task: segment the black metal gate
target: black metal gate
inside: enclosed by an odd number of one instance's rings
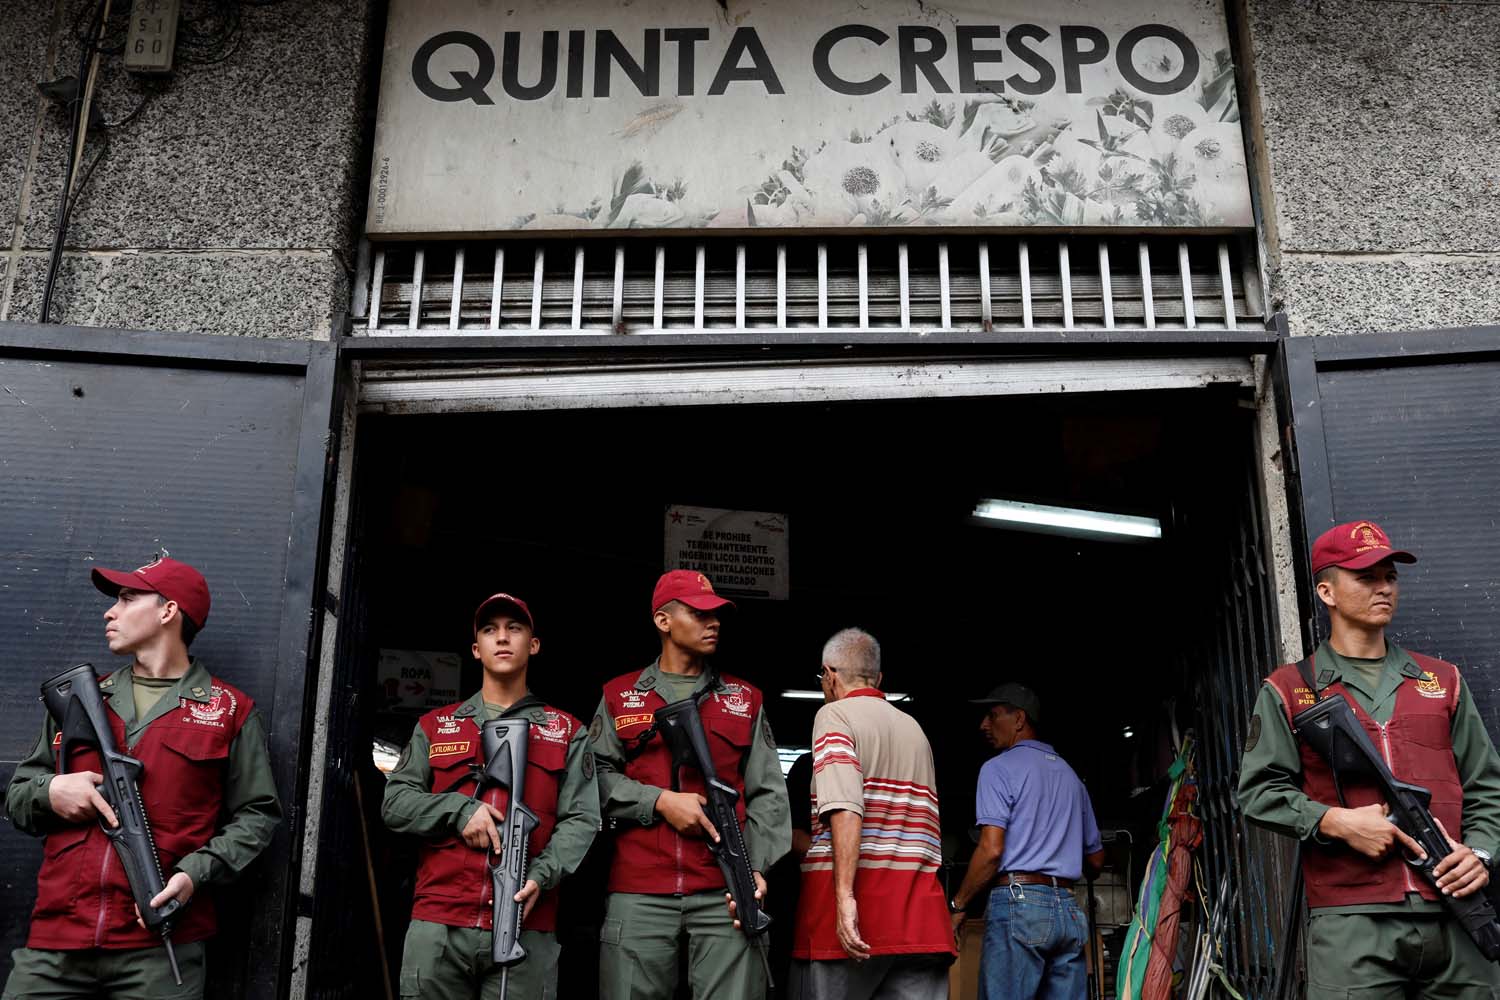
[[[276,781],[288,819],[255,869],[250,892],[232,888],[219,902],[221,933],[211,947],[209,996],[272,999],[283,991],[294,885],[291,875],[299,837],[306,669],[321,551],[320,537],[336,351],[332,344],[0,324],[0,648],[0,773],[6,777],[36,741],[43,718],[36,697],[40,680],[63,667],[86,659],[102,666],[109,658],[100,631],[104,602],[88,581],[92,565],[136,567],[162,546],[203,569],[214,594],[213,616],[193,652],[254,697],[266,721]],[[3,824],[0,835],[0,980],[8,975],[10,950],[24,943],[41,854],[40,843]]]

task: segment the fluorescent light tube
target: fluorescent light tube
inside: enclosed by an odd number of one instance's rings
[[[1161,523],[1157,518],[1051,506],[1008,500],[986,499],[977,503],[973,516],[1019,529],[1055,533],[1079,534],[1144,539],[1160,539],[1162,535]]]

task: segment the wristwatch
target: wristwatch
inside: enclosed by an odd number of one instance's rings
[[[1471,848],[1471,852],[1480,860],[1487,869],[1493,869],[1493,859],[1490,853],[1480,848]]]
[[[954,898],[948,898],[947,903],[950,914],[957,914],[965,912],[965,907],[959,906]],[[1488,863],[1487,858],[1485,863]]]

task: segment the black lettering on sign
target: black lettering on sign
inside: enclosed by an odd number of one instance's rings
[[[938,70],[936,63],[947,54],[947,39],[938,29],[928,26],[901,26],[898,30],[898,49],[902,94],[913,94],[917,92],[916,74],[919,69],[934,92],[944,94],[952,93],[952,89]],[[916,44],[920,41],[926,43],[926,47],[919,50]]]
[[[1021,24],[1012,28],[1007,36],[1007,41],[1013,53],[1036,73],[1036,80],[1028,80],[1019,74],[1007,78],[1006,84],[1019,93],[1030,96],[1045,94],[1055,86],[1057,78],[1055,69],[1042,53],[1025,45],[1027,40],[1041,43],[1049,37],[1049,32],[1035,24]]]
[[[976,49],[974,43],[981,39],[1001,39],[1003,32],[999,26],[987,25],[960,25],[955,28],[960,93],[1003,93],[1004,83],[998,79],[977,80],[976,65],[983,63],[1000,63],[1004,57],[1001,49]]]
[[[762,83],[768,94],[780,95],[785,93],[765,49],[754,28],[740,27],[732,36],[717,73],[708,90],[710,96],[723,95],[729,83],[741,81],[750,82],[758,81]],[[739,63],[747,53],[750,57],[751,66],[740,67]]]
[[[706,28],[669,28],[664,31],[665,42],[678,44],[678,65],[677,96],[691,96],[695,93],[696,49],[697,43],[710,39],[710,31]]]
[[[506,31],[503,37],[501,78],[502,86],[506,95],[515,100],[529,101],[543,98],[552,91],[556,83],[558,67],[559,33],[555,31],[543,31],[541,63],[536,84],[531,86],[522,85],[519,78],[520,46],[520,32]]]
[[[1116,61],[1122,77],[1136,88],[1153,95],[1169,95],[1183,90],[1197,78],[1200,64],[1197,48],[1183,32],[1166,25],[1150,24],[1133,28],[1121,37],[1116,53]],[[1159,83],[1144,76],[1134,67],[1133,56],[1135,47],[1148,38],[1162,38],[1172,43],[1180,52],[1183,66],[1174,78]]]
[[[495,53],[482,38],[469,32],[450,31],[440,33],[429,39],[418,48],[413,58],[412,71],[413,82],[421,93],[434,101],[453,102],[468,100],[480,105],[491,105],[495,102],[484,92],[493,77],[495,68]],[[449,70],[455,86],[449,87],[440,86],[432,79],[430,64],[433,57],[438,51],[448,45],[457,45],[469,48],[478,61],[477,69],[472,73],[465,70]]]
[[[819,38],[814,47],[813,66],[815,74],[824,85],[836,93],[854,96],[862,96],[876,93],[890,85],[891,81],[887,75],[880,74],[863,81],[849,81],[837,75],[831,66],[831,55],[834,48],[839,42],[852,38],[861,38],[881,46],[890,39],[888,34],[872,26],[854,24],[832,29]]]
[[[1108,52],[1108,40],[1103,32],[1091,26],[1065,25],[1060,28],[1065,91],[1069,93],[1081,93],[1081,66],[1103,62]],[[1086,50],[1082,45],[1085,41],[1089,43]]]
[[[637,62],[612,31],[600,29],[595,34],[594,68],[595,72],[594,97],[609,97],[611,89],[611,64],[617,64],[634,85],[642,97],[657,97],[660,91],[660,29],[645,29],[644,34],[642,62]]]

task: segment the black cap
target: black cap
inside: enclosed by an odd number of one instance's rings
[[[1008,682],[993,688],[985,698],[972,699],[971,703],[983,705],[1005,704],[1025,712],[1028,719],[1033,725],[1040,725],[1040,700],[1032,690],[1018,683]]]

